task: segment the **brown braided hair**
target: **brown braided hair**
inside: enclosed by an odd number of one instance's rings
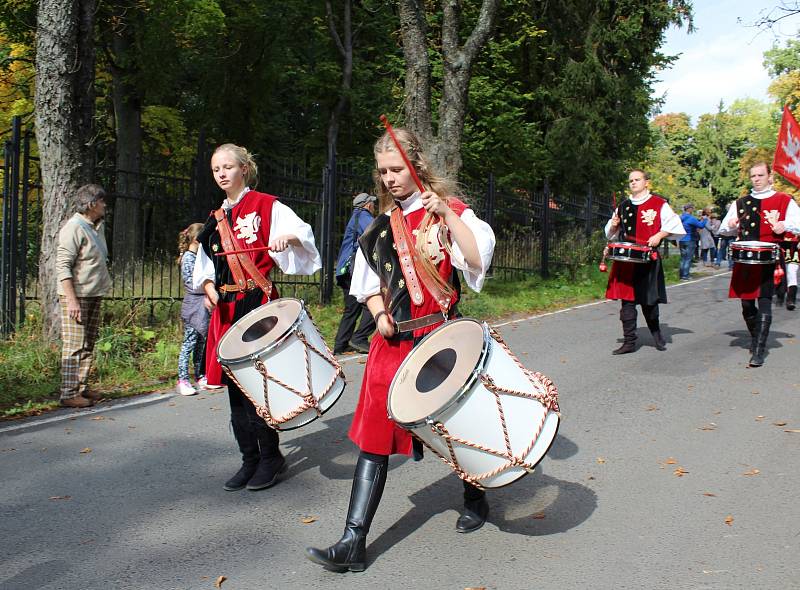
[[[177,242],[178,244],[178,252],[177,265],[181,264],[184,253],[188,250],[191,243],[195,241],[205,225],[201,223],[192,223],[179,233]]]

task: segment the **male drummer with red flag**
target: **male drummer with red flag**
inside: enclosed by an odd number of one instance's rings
[[[777,192],[772,188],[772,175],[770,166],[765,162],[758,162],[750,167],[751,193],[734,201],[730,206],[720,227],[738,228],[738,240],[780,243],[786,230],[796,233],[800,230],[800,209],[791,196],[785,193]],[[775,264],[748,264],[736,263],[733,270],[728,297],[741,299],[742,314],[751,336],[749,367],[763,366],[766,350],[766,344],[772,319],[772,299],[774,292],[774,278]]]
[[[616,355],[630,353],[636,351],[637,329],[637,304],[641,305],[643,314],[659,351],[666,350],[666,343],[660,330],[658,303],[667,303],[665,282],[662,264],[657,249],[663,239],[680,237],[686,233],[680,219],[673,211],[665,199],[649,192],[649,174],[639,169],[633,169],[629,175],[630,197],[622,201],[605,227],[606,239],[633,242],[653,248],[653,260],[648,263],[614,261],[609,278],[606,298],[621,300],[620,319],[622,323],[624,340],[621,346],[611,352]]]

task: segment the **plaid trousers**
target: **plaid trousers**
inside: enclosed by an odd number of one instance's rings
[[[84,394],[88,388],[88,380],[93,358],[93,352],[99,329],[100,313],[102,297],[77,298],[81,308],[81,324],[68,316],[66,298],[62,296],[59,298],[61,314],[61,333],[62,341],[60,398],[65,399]]]

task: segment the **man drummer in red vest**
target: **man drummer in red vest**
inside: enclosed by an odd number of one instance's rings
[[[750,167],[751,193],[734,201],[730,206],[720,227],[738,228],[738,240],[780,243],[786,230],[800,234],[800,208],[789,194],[773,191],[771,166],[765,162],[759,162]],[[741,298],[742,314],[751,336],[751,356],[749,367],[763,366],[767,340],[772,319],[772,299],[774,292],[774,276],[775,264],[763,264],[755,265],[736,263],[734,267],[729,290],[729,298]]]
[[[648,263],[614,261],[609,278],[606,298],[621,300],[620,319],[622,323],[624,340],[621,346],[611,352],[616,355],[630,353],[636,351],[637,329],[637,304],[641,305],[643,314],[654,339],[656,348],[660,351],[666,350],[666,343],[660,331],[659,316],[659,303],[667,303],[665,282],[662,264],[656,249],[663,239],[683,236],[685,231],[679,217],[673,211],[665,199],[649,192],[649,174],[639,169],[633,169],[629,175],[630,197],[623,201],[605,227],[606,238],[612,241],[625,241],[648,246],[654,249],[654,259]]]

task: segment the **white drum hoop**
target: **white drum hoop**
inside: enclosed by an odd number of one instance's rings
[[[480,489],[485,489],[480,480],[492,478],[503,472],[513,468],[523,469],[524,473],[505,484],[490,487],[494,489],[508,486],[534,471],[536,466],[544,457],[552,446],[557,436],[561,416],[558,401],[558,392],[554,383],[543,374],[531,371],[523,366],[509,348],[499,333],[485,322],[481,322],[483,330],[483,342],[479,360],[463,386],[459,388],[449,401],[436,410],[436,414],[442,414],[455,405],[462,402],[478,380],[497,398],[501,424],[504,431],[505,451],[493,449],[466,439],[454,436],[448,432],[446,426],[431,415],[412,422],[402,422],[397,419],[391,409],[391,396],[387,401],[387,411],[390,418],[405,429],[417,428],[426,425],[432,433],[446,441],[449,457],[444,456],[411,429],[409,432],[454,471],[458,477]],[[537,400],[548,410],[543,415],[529,446],[522,454],[514,455],[510,445],[505,417],[499,399],[499,393]],[[504,388],[497,386],[489,375],[483,372],[492,340],[496,341],[512,358],[535,387],[538,382],[546,392],[540,395]],[[505,459],[505,464],[489,472],[471,475],[462,468],[456,455],[453,443],[476,449],[491,455]],[[543,430],[549,411],[555,412],[558,417],[551,441],[536,463],[527,463],[523,460],[532,450]],[[417,346],[421,345],[445,325],[461,321],[476,321],[469,318],[460,318],[454,320],[450,320],[423,338]],[[396,381],[410,358],[410,354],[403,362],[395,375],[389,389],[390,394]]]
[[[321,416],[334,405],[332,404],[321,410],[319,403],[331,390],[339,378],[345,380],[343,368],[323,339],[327,354],[323,353],[308,341],[300,328],[304,319],[308,318],[315,328],[320,331],[307,311],[303,300],[291,298],[280,298],[300,302],[300,312],[298,316],[286,330],[271,343],[246,355],[231,359],[221,357],[219,351],[223,343],[224,335],[217,346],[217,358],[223,370],[230,380],[237,386],[253,405],[258,416],[264,420],[275,430],[293,430],[309,422],[286,428],[281,426],[308,410],[314,410],[317,418]],[[277,348],[294,334],[303,345],[307,392],[303,392],[280,380],[269,372],[260,356]],[[261,406],[238,380],[228,365],[242,364],[248,362],[253,362],[253,367],[262,375],[265,405]],[[277,417],[272,414],[269,405],[268,385],[270,380],[299,397],[303,401],[298,407],[287,414]],[[312,391],[309,351],[312,351],[334,368],[334,373],[319,399],[315,398]],[[253,315],[258,315],[261,306],[239,319],[236,323],[241,322]],[[264,304],[273,303],[280,299],[275,299]]]

